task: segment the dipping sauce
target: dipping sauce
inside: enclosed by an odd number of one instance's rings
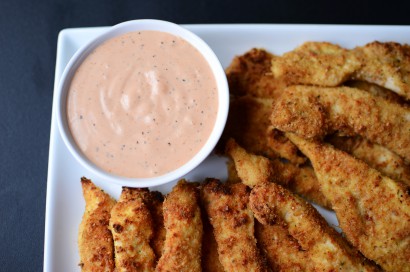
[[[109,40],[98,47],[86,58],[77,70],[73,78],[68,92],[67,105],[67,114],[70,131],[76,143],[88,159],[104,170],[121,176],[133,178],[155,177],[169,172],[178,168],[187,162],[198,152],[208,139],[215,124],[218,106],[217,85],[211,68],[199,51],[183,39],[168,33],[156,31],[141,31],[127,33]]]

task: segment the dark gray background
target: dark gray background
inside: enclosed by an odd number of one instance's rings
[[[61,29],[72,27],[103,26],[112,25],[126,20],[147,18],[161,19],[183,24],[210,23],[294,23],[347,24],[410,24],[409,8],[397,1],[305,1],[301,0],[275,1],[262,1],[258,0],[238,1],[171,0],[165,1],[148,0],[140,1],[115,1],[101,0],[97,1],[71,0],[42,1],[0,0],[0,241],[0,271],[41,271],[43,259],[44,225],[49,140],[57,35]]]

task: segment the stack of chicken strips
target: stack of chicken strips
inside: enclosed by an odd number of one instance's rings
[[[85,178],[81,180],[86,207],[79,233],[80,265],[83,271],[410,271],[410,47],[392,42],[386,43],[375,42],[349,50],[334,44],[322,42],[309,42],[279,57],[261,49],[254,49],[234,59],[227,71],[231,94],[231,103],[227,126],[219,145],[219,151],[229,157],[228,168],[229,178],[224,183],[212,178],[199,183],[180,181],[167,196],[144,188],[124,188],[118,202]],[[311,202],[335,212],[339,223],[339,233],[316,211]]]

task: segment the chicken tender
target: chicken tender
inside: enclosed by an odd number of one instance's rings
[[[148,208],[145,204],[141,195],[141,189],[123,187],[121,195],[119,200],[111,211],[110,226],[114,241],[115,251],[115,257],[116,271],[120,272],[141,271],[149,272],[155,270],[155,255],[153,250],[150,245],[153,234],[153,224],[150,212]]]
[[[213,228],[208,218],[205,210],[201,210],[202,219],[203,225],[203,231],[202,254],[202,271],[207,272],[224,272],[224,269],[219,259],[217,244],[214,234]]]
[[[300,86],[294,86],[287,89],[274,105],[271,120],[274,127],[286,132],[293,132],[305,138],[323,138],[326,134],[330,134],[336,131],[342,132],[346,135],[353,135],[357,134],[370,141],[386,147],[400,156],[408,163],[410,162],[410,137],[408,137],[410,130],[410,108],[404,107],[355,88],[344,87],[326,88],[322,87]]]
[[[166,236],[166,232],[164,224],[163,211],[163,202],[164,198],[162,194],[156,191],[151,191],[145,201],[145,202],[149,209],[150,210],[153,223],[153,228],[154,232],[151,241],[151,246],[153,249],[157,258],[157,260],[161,257],[163,250]]]
[[[253,187],[259,183],[274,182],[282,185],[329,210],[331,207],[330,203],[321,192],[319,183],[312,168],[308,166],[296,166],[289,163],[285,163],[277,159],[270,160],[267,158],[249,153],[236,143],[234,139],[230,139],[227,144],[226,149],[226,154],[231,157],[235,166],[237,176],[246,186]]]
[[[181,179],[165,199],[163,204],[164,222],[166,232],[166,236],[163,253],[157,264],[156,271],[185,271],[190,272],[201,271],[201,253],[203,229],[200,208],[198,202],[200,196],[195,184],[187,182]]]
[[[243,55],[235,57],[228,68],[226,69],[226,73],[230,90],[230,93],[236,96],[241,96],[246,95],[263,98],[276,98],[284,87],[282,82],[277,80],[272,76],[271,69],[271,63],[272,59],[277,58],[266,50],[254,48],[247,52]]]
[[[99,188],[94,185],[92,181],[83,177],[81,180],[83,195],[86,203],[85,210],[79,229],[78,239],[78,243],[80,259],[80,267],[83,272],[90,271],[114,271],[115,266],[114,261],[114,252],[113,239],[111,233],[108,229],[111,211],[115,204],[115,200]]]
[[[391,90],[408,100],[410,100],[410,46],[406,44],[403,45],[395,42],[388,42],[384,43],[376,41],[363,46],[355,48],[353,51],[363,64],[359,70],[354,75],[355,78],[377,84]]]
[[[373,260],[387,271],[410,271],[410,202],[409,187],[382,175],[377,171],[371,168],[365,163],[358,160],[344,152],[336,149],[326,144],[304,139],[294,134],[287,135],[312,162],[316,174],[321,184],[322,191],[331,202],[337,216],[341,228],[352,245],[356,247],[368,258]]]
[[[127,194],[128,198],[140,198],[148,209],[152,220],[153,232],[152,237],[150,241],[151,246],[156,256],[156,261],[161,257],[165,240],[165,230],[163,216],[163,204],[164,198],[161,192],[155,191],[151,191],[147,188],[135,188],[127,190]]]
[[[272,60],[272,71],[274,78],[281,78],[285,81],[287,85],[302,84],[324,86],[335,86],[339,85],[350,78],[353,73],[360,68],[361,63],[354,53],[337,45],[326,42],[306,42],[294,50]]]
[[[287,265],[286,261],[291,262],[294,266],[305,265],[303,271],[378,271],[377,267],[364,258],[358,251],[353,248],[332,228],[327,223],[323,217],[309,204],[305,201],[279,185],[272,183],[264,183],[254,187],[250,196],[250,205],[253,212],[258,221],[265,225],[274,225],[278,222],[283,221],[282,225],[286,227],[289,233],[295,240],[284,237],[286,242],[294,244],[293,248],[282,248],[282,243],[271,244],[272,247],[279,246],[276,250],[276,256],[275,261],[281,266],[282,264]],[[286,251],[295,251],[303,259],[303,265],[298,258],[293,259]],[[304,252],[298,249],[295,239],[300,246]],[[279,231],[279,235],[284,236]]]
[[[363,138],[358,136],[356,137],[342,137],[334,135],[326,140],[337,148],[346,152],[363,161],[383,174],[391,178],[402,182],[410,186],[410,166],[406,164],[402,158],[384,147],[377,144],[374,144]]]
[[[228,186],[223,184],[216,180],[210,179],[205,182],[201,191],[201,199],[209,217],[214,230],[215,238],[217,242],[220,262],[223,266],[225,271],[233,271],[237,272],[244,271],[267,271],[266,263],[260,254],[254,234],[254,222],[253,215],[248,205],[249,192],[248,187],[240,183]]]
[[[313,271],[307,252],[302,249],[297,240],[292,237],[287,230],[287,226],[283,221],[278,218],[275,223],[267,224],[262,224],[255,220],[255,237],[257,238],[258,244],[267,259],[270,268],[274,271],[282,272],[291,271]]]
[[[282,135],[283,133],[273,129],[270,124],[269,117],[272,111],[273,99],[264,99],[247,96],[231,99],[229,115],[226,126],[222,137],[221,146],[231,137],[236,139],[240,145],[250,152],[270,158],[282,157],[296,164],[303,164],[307,159],[298,154],[298,150],[295,145]]]
[[[250,187],[252,187],[259,183],[270,182],[273,180],[274,176],[273,168],[271,162],[268,158],[248,153],[248,152],[237,144],[235,140],[231,138],[226,145],[226,154],[231,157],[234,163],[236,170],[237,175],[244,184]]]

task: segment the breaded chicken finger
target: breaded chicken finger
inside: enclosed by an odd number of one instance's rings
[[[225,271],[233,271],[237,272],[244,271],[267,271],[266,263],[260,254],[259,250],[256,245],[256,240],[254,236],[254,221],[252,212],[248,206],[249,192],[248,188],[242,183],[235,184],[228,186],[223,184],[216,180],[210,179],[205,182],[201,191],[201,198],[204,206],[210,219],[218,246],[219,259]]]
[[[284,271],[282,272],[291,271],[312,271],[312,264],[306,251],[302,249],[297,240],[295,239],[289,234],[286,223],[279,219],[271,224],[263,224],[255,220],[255,236],[258,242],[258,245],[266,257],[270,268],[274,271]]]
[[[149,272],[154,271],[155,265],[155,255],[150,245],[150,241],[153,235],[153,225],[151,215],[143,200],[142,194],[144,189],[139,189],[123,187],[121,195],[119,200],[111,211],[110,228],[113,236],[115,249],[115,257],[116,271],[120,272],[139,271]]]
[[[83,177],[81,180],[83,194],[86,204],[85,211],[79,228],[78,243],[80,258],[80,267],[83,272],[90,271],[114,271],[114,252],[113,239],[111,233],[108,229],[111,211],[115,204],[115,200],[99,188],[94,185],[92,181]]]
[[[390,42],[383,43],[381,42],[375,41],[364,46],[355,48],[353,51],[363,64],[354,76],[355,78],[371,82],[382,86],[389,89],[408,100],[410,100],[410,46],[406,44],[403,45],[398,43]]]
[[[338,131],[348,135],[357,134],[370,141],[386,147],[400,156],[408,163],[410,162],[410,108],[401,106],[397,104],[375,96],[363,90],[346,87],[340,87],[330,88],[306,86],[293,86],[286,89],[283,94],[274,105],[271,120],[274,127],[285,132],[292,132],[306,138],[321,138],[328,134]]]
[[[384,147],[377,144],[374,144],[367,140],[361,137],[347,137],[333,136],[325,140],[330,143],[340,150],[344,151],[365,162],[383,174],[391,178],[402,182],[410,186],[410,165],[406,164],[401,157]]]
[[[145,205],[148,209],[150,213],[152,219],[153,233],[152,237],[150,241],[151,246],[156,256],[156,261],[161,257],[163,250],[164,243],[165,239],[165,231],[163,215],[163,205],[164,197],[161,192],[155,191],[151,191],[147,188],[134,188],[127,191],[127,196],[134,198],[138,198],[142,199]]]
[[[247,186],[252,187],[258,184],[266,182],[276,182],[312,201],[328,209],[331,209],[331,204],[321,192],[320,188],[320,184],[315,175],[313,169],[309,166],[296,166],[290,163],[285,163],[277,159],[270,160],[267,158],[249,153],[236,143],[235,139],[230,139],[226,145],[226,154],[231,157],[235,166],[237,176]]]
[[[202,267],[202,271],[207,272],[224,272],[224,268],[220,262],[217,247],[217,243],[215,239],[213,228],[210,222],[205,210],[201,210],[203,226],[203,231],[202,254],[202,262],[201,260]]]
[[[279,96],[284,86],[282,81],[279,81],[274,78],[270,70],[271,66],[271,61],[276,58],[275,56],[263,49],[253,48],[244,54],[234,58],[229,66],[226,70],[226,73],[230,89],[230,93],[236,96],[242,96],[247,95],[255,97],[268,98],[275,98]]]
[[[326,144],[304,139],[294,134],[287,135],[311,161],[321,185],[322,191],[331,202],[337,216],[341,228],[349,241],[367,257],[373,260],[387,271],[410,271],[410,202],[409,187],[382,175],[377,171],[346,153]]]
[[[166,198],[163,205],[164,223],[166,230],[166,236],[163,253],[157,264],[156,271],[185,271],[190,272],[201,271],[201,252],[203,229],[199,204],[199,193],[195,184],[182,180],[176,185]]]
[[[151,241],[151,246],[153,249],[158,260],[161,256],[163,252],[164,244],[165,243],[166,231],[164,226],[163,209],[163,204],[164,196],[159,192],[155,191],[151,191],[148,196],[145,202],[149,209],[150,210],[153,223],[153,228],[154,232]]]
[[[349,79],[354,72],[361,66],[361,63],[354,53],[337,45],[325,42],[306,42],[294,50],[272,60],[272,72],[275,78],[282,78],[286,81],[288,85],[301,84],[324,86],[336,86]]]
[[[334,229],[330,227],[322,216],[309,204],[304,200],[298,197],[279,185],[272,183],[264,183],[254,187],[250,196],[250,205],[258,221],[265,225],[277,224],[278,221],[283,221],[288,231],[298,242],[307,255],[298,252],[305,260],[306,268],[302,270],[315,271],[378,271],[377,267],[364,258],[360,253],[349,245]],[[301,260],[293,260],[276,252],[276,261],[281,265],[287,265],[284,260],[297,263]],[[278,248],[276,245],[275,249],[279,251],[288,251],[288,248]]]

